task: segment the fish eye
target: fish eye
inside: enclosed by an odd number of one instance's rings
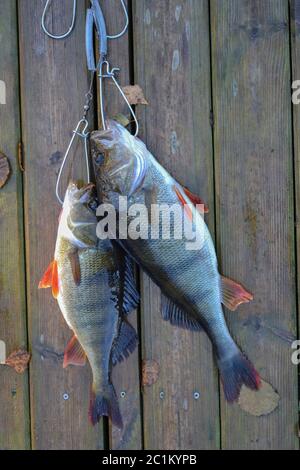
[[[96,160],[95,160],[98,165],[102,165],[104,162],[104,160],[105,158],[103,153],[99,153],[96,158]]]
[[[97,210],[98,204],[96,200],[97,199],[93,199],[89,202],[88,206],[94,213]]]

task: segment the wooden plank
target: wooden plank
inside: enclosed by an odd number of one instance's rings
[[[17,41],[17,20],[16,3],[9,0],[3,0],[1,4],[0,27],[1,45],[0,52],[0,63],[6,65],[1,67],[0,80],[2,84],[0,100],[0,149],[9,159],[11,170],[10,179],[0,192],[1,245],[0,250],[0,307],[1,327],[0,340],[5,342],[8,354],[20,348],[27,348],[26,313],[24,269],[23,224],[22,178],[18,163],[17,151],[20,138],[20,118],[19,95]],[[0,401],[1,405],[0,422],[0,449],[28,449],[30,445],[30,437],[28,387],[28,374],[19,375],[13,370],[4,366],[0,366]]]
[[[277,389],[281,398],[278,409],[268,416],[258,418],[244,413],[237,405],[229,406],[222,402],[222,447],[226,449],[298,449],[298,415],[297,368],[292,364],[290,344],[279,337],[280,329],[296,335],[296,322],[293,185],[292,127],[291,118],[290,66],[288,2],[284,0],[221,0],[211,0],[213,85],[215,128],[216,197],[217,205],[217,236],[220,259],[223,273],[242,282],[254,293],[255,301],[239,309],[238,313],[228,315],[230,329],[243,349],[254,363],[263,377]]]
[[[294,159],[295,181],[295,188],[296,234],[297,267],[297,281],[298,303],[298,339],[300,336],[300,225],[299,221],[300,219],[300,171],[300,105],[293,105],[293,116],[294,132],[293,136],[294,140]],[[292,81],[300,80],[300,0],[291,0],[290,5],[291,42],[292,62]]]
[[[63,41],[54,41],[45,36],[41,29],[41,19],[44,3],[38,0],[20,0],[19,5],[22,105],[22,117],[25,151],[25,201],[26,221],[29,334],[33,357],[30,376],[32,431],[33,449],[101,449],[103,445],[102,429],[103,423],[93,429],[88,420],[88,411],[91,376],[89,367],[62,369],[63,352],[71,334],[64,321],[57,304],[49,291],[37,291],[38,282],[53,256],[60,207],[55,197],[55,183],[62,157],[78,119],[81,117],[85,94],[88,88],[84,43],[85,17],[85,2],[78,2],[76,28],[70,37]],[[66,30],[70,20],[72,0],[61,2],[52,2],[52,11],[49,15],[49,28],[57,32]],[[69,176],[85,178],[82,147],[78,145],[73,165],[73,171],[66,171],[62,186],[65,189]]]
[[[140,393],[139,368],[139,353],[138,349],[124,362],[114,367],[112,377],[118,398],[125,428],[121,431],[115,427],[112,427],[110,435],[110,448],[120,450],[138,450],[142,448],[141,412]],[[129,38],[128,33],[121,38],[113,41],[109,41],[109,54],[108,59],[113,67],[120,67],[120,72],[118,75],[118,80],[122,87],[130,84],[130,66],[131,62]],[[105,109],[107,117],[112,117],[119,113],[129,116],[127,107],[111,80],[106,80],[104,85],[105,87]],[[109,34],[115,34],[121,30],[124,25],[121,6],[120,9],[116,9],[115,2],[104,1],[102,5],[107,24]],[[137,312],[133,312],[128,319],[137,330]],[[101,128],[101,119],[99,114],[98,119],[98,123]],[[128,1],[126,5],[128,9]]]
[[[210,94],[211,88],[210,75],[209,19],[208,2],[196,0],[178,1],[139,0],[133,2],[134,11],[135,82],[141,86],[150,105],[138,113],[141,126],[140,135],[157,158],[170,172],[206,200],[210,207],[209,223],[212,230],[214,226],[214,200],[212,143],[210,123]],[[144,441],[146,449],[213,449],[219,447],[219,417],[217,376],[213,360],[211,346],[205,334],[194,334],[173,327],[161,320],[161,297],[159,289],[143,274],[142,279],[142,323],[143,333],[142,354],[144,360],[154,360],[159,364],[160,372],[158,380],[153,386],[145,388],[143,397],[144,411]],[[198,400],[194,398],[194,393],[201,394]]]

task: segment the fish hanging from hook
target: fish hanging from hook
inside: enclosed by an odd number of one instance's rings
[[[129,18],[127,8],[124,0],[120,0],[125,18],[125,24],[123,28],[119,33],[112,35],[108,34],[105,20],[99,0],[90,0],[90,8],[87,9],[86,20],[86,29],[85,36],[86,48],[87,68],[92,74],[89,91],[86,95],[86,99],[83,116],[77,123],[63,159],[59,172],[56,185],[56,196],[61,205],[63,201],[60,195],[60,184],[63,172],[67,161],[70,157],[72,148],[76,137],[78,137],[83,143],[88,182],[90,182],[90,172],[88,146],[89,132],[89,124],[87,116],[93,96],[93,88],[94,76],[97,71],[99,80],[100,107],[101,117],[104,129],[106,129],[104,107],[103,84],[103,79],[111,79],[125,102],[135,122],[136,127],[135,132],[136,137],[140,128],[134,111],[116,78],[116,74],[120,69],[116,67],[111,68],[107,59],[108,49],[108,41],[120,38],[126,33],[129,25]],[[49,9],[51,0],[47,0],[43,11],[41,24],[43,30],[48,37],[58,40],[67,38],[72,32],[76,23],[77,0],[73,0],[73,9],[71,25],[67,31],[60,35],[55,35],[48,30],[45,25],[46,16]],[[94,27],[98,36],[99,52],[98,50],[99,58],[97,62],[94,47]]]

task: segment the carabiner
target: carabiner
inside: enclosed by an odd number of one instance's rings
[[[91,182],[90,173],[89,161],[88,148],[87,141],[89,136],[89,132],[87,132],[88,126],[89,125],[87,119],[83,118],[78,122],[77,127],[73,131],[73,135],[70,141],[62,162],[57,179],[56,186],[56,196],[61,205],[63,205],[63,201],[60,196],[59,192],[59,188],[60,182],[64,168],[70,153],[70,151],[76,136],[77,136],[83,140],[86,165],[87,173],[87,179],[89,184]]]
[[[99,66],[99,90],[100,106],[100,110],[102,125],[104,130],[106,130],[105,115],[104,110],[103,87],[103,78],[111,78],[125,102],[128,107],[133,118],[135,122],[136,128],[134,135],[136,137],[139,132],[139,124],[136,115],[125,94],[118,82],[115,75],[120,69],[115,67],[115,68],[110,69],[110,65],[107,60],[103,60]],[[103,67],[106,66],[106,71],[107,72],[103,73]]]
[[[51,0],[47,0],[43,11],[41,25],[43,30],[45,34],[51,38],[58,40],[67,38],[72,32],[74,28],[76,19],[77,1],[78,0],[73,0],[73,11],[72,15],[73,15],[71,24],[67,32],[63,34],[59,35],[55,35],[49,32],[46,27],[45,24],[45,19],[49,5]]]

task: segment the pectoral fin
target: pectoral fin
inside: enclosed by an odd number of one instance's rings
[[[172,300],[162,295],[162,316],[164,320],[169,321],[172,325],[180,327],[188,330],[197,331],[201,331],[202,327],[200,323],[196,319],[192,317],[183,310],[178,307]]]
[[[243,286],[228,278],[221,276],[222,303],[230,310],[235,311],[239,305],[244,303],[248,303],[253,300],[253,295],[246,290]]]
[[[78,250],[73,250],[69,255],[72,271],[74,281],[77,286],[80,285],[81,279],[80,259],[79,258]]]
[[[184,190],[180,188],[175,185],[173,187],[174,192],[175,192],[178,199],[180,203],[183,207],[186,214],[190,221],[193,221],[193,213],[191,207],[191,205],[188,200],[187,200],[183,191]]]
[[[201,198],[197,195],[193,193],[187,188],[183,186],[182,188],[185,193],[187,196],[195,206],[199,206],[199,205],[203,207],[203,210],[200,211],[200,213],[208,213],[209,211],[208,207]]]
[[[38,286],[39,289],[52,287],[52,293],[54,298],[57,298],[59,294],[59,289],[58,270],[57,261],[55,260],[51,262],[43,276]]]
[[[84,350],[83,349],[76,336],[74,335],[70,341],[69,342],[65,350],[64,355],[63,368],[65,368],[70,365],[84,366],[86,362],[86,355]]]

